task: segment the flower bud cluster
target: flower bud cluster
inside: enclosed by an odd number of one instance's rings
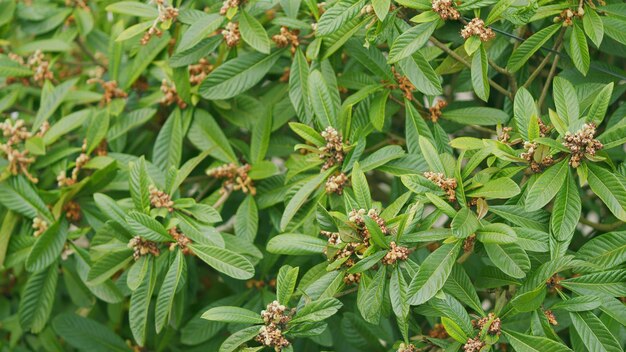
[[[447,19],[457,20],[460,18],[460,14],[458,10],[454,6],[454,2],[451,0],[432,0],[432,10],[438,14],[442,20],[449,20]]]
[[[90,84],[93,83],[97,83],[101,85],[104,90],[104,93],[100,103],[105,104],[109,104],[113,99],[118,98],[125,98],[128,96],[126,92],[119,88],[117,83],[115,80],[111,81],[105,81],[99,78],[92,78],[86,82]]]
[[[580,164],[581,160],[584,158],[585,154],[589,154],[590,156],[594,156],[598,150],[603,149],[603,144],[594,138],[596,130],[596,127],[592,122],[584,125],[581,129],[574,134],[567,132],[564,138],[563,145],[569,149],[572,155],[569,164],[576,169]]]
[[[7,170],[13,175],[24,174],[32,183],[37,183],[38,179],[30,174],[28,170],[30,165],[35,162],[35,158],[29,155],[29,151],[25,149],[24,142],[33,136],[27,129],[23,120],[17,120],[14,122],[8,118],[5,122],[0,123],[0,131],[2,131],[2,136],[7,140],[3,143],[0,143],[0,152],[5,155],[8,162]],[[41,137],[49,130],[49,125],[46,121],[41,127],[37,135]]]
[[[25,59],[18,55],[13,53],[9,53],[8,57],[12,60],[29,69],[35,72],[32,77],[34,82],[41,84],[46,80],[54,80],[54,75],[50,68],[50,62],[46,60],[44,55],[40,50],[36,50],[34,53],[25,60]],[[12,82],[16,79],[11,79],[7,77],[7,84]]]
[[[155,208],[166,208],[169,212],[173,211],[174,202],[172,201],[171,196],[163,191],[157,189],[154,185],[149,185],[149,197],[151,205]]]
[[[408,78],[408,77],[402,75],[398,72],[396,70],[394,66],[392,66],[392,71],[398,87],[403,93],[405,98],[409,100],[413,100],[413,96],[412,92],[416,90],[416,87],[412,84]]]
[[[200,84],[207,76],[213,69],[213,65],[209,63],[206,58],[201,58],[197,64],[193,64],[189,66],[189,76],[190,74],[189,80],[191,85],[194,86]]]
[[[79,173],[82,169],[91,159],[87,152],[87,140],[84,138],[82,146],[82,151],[75,161],[75,165],[70,178],[67,178],[66,171],[62,169],[57,178],[57,182],[59,187],[69,186],[73,185],[77,182]]]
[[[171,251],[178,247],[180,248],[183,254],[188,255],[193,254],[192,250],[188,246],[193,243],[190,239],[177,229],[177,227],[173,227],[168,229],[168,233],[173,237],[176,242],[175,243],[171,243],[169,249]]]
[[[289,346],[290,342],[286,339],[282,332],[292,318],[295,313],[295,309],[288,310],[284,305],[281,305],[278,301],[274,301],[267,305],[266,310],[261,311],[261,317],[263,320],[265,325],[260,328],[259,333],[256,337],[256,341],[264,345],[264,346],[273,347],[278,352],[284,348]]]
[[[224,38],[228,47],[233,47],[237,46],[241,38],[241,35],[239,30],[239,26],[237,22],[229,22],[222,31],[222,35]]]
[[[277,47],[282,48],[291,45],[291,53],[295,53],[296,48],[300,45],[298,37],[299,31],[297,30],[290,31],[288,27],[284,26],[281,26],[280,33],[272,36],[272,40],[276,43]]]
[[[546,310],[543,312],[547,319],[549,323],[550,324],[554,326],[558,325],[558,321],[557,321],[556,317],[552,311],[553,310]]]
[[[469,338],[465,344],[463,346],[463,351],[466,352],[480,352],[481,349],[485,346],[485,342],[484,342],[478,337],[474,337],[476,338]]]
[[[424,173],[424,177],[425,177],[434,183],[448,195],[449,202],[453,202],[456,201],[455,189],[457,188],[457,182],[455,178],[446,178],[443,173],[437,173],[428,171]]]
[[[389,265],[395,264],[398,260],[403,261],[407,259],[410,253],[410,251],[407,247],[399,246],[393,241],[390,244],[390,249],[389,251],[382,260],[382,264]]]
[[[325,187],[326,193],[335,193],[342,196],[343,189],[349,181],[348,177],[344,173],[340,173],[336,175],[331,175],[326,182]]]
[[[79,204],[75,201],[70,201],[62,208],[65,212],[65,216],[67,220],[73,223],[78,223],[81,219],[81,209]]]
[[[146,240],[139,236],[134,236],[129,242],[127,246],[134,250],[133,257],[135,260],[139,260],[143,256],[150,254],[157,257],[160,253],[157,243],[152,241]]]
[[[537,143],[531,142],[524,142],[524,149],[527,151],[520,154],[521,158],[529,162],[531,170],[536,173],[542,171],[546,167],[552,165],[554,161],[551,155],[547,155],[540,159],[542,160],[537,161],[538,158],[535,157],[535,153],[537,148]]]
[[[150,40],[153,36],[162,37],[163,31],[157,27],[162,23],[167,22],[167,23],[175,21],[179,14],[179,10],[170,5],[164,0],[156,0],[157,7],[158,13],[158,17],[154,21],[152,25],[144,35],[140,41],[141,45],[146,45]],[[166,26],[169,27],[169,24]]]
[[[187,107],[187,103],[178,95],[177,90],[174,84],[170,84],[166,79],[162,79],[161,90],[164,95],[160,100],[161,104],[168,106],[176,103],[181,110]]]
[[[208,170],[207,173],[211,177],[225,180],[223,184],[223,190],[231,189],[236,190],[240,190],[245,193],[248,193],[252,195],[256,195],[256,188],[254,187],[253,180],[249,177],[248,173],[251,167],[248,163],[238,167],[235,163],[230,163]]]
[[[326,145],[319,148],[321,153],[319,157],[325,160],[322,170],[326,170],[335,165],[341,165],[343,161],[345,156],[343,147],[342,136],[334,127],[328,126],[325,130],[321,132],[322,137],[326,140]]]
[[[572,26],[573,24],[573,20],[576,18],[581,18],[584,16],[585,12],[583,8],[584,7],[580,7],[575,11],[574,11],[570,9],[566,9],[561,12],[558,16],[554,17],[553,21],[554,23],[558,23],[562,22],[562,26],[565,27]]]
[[[442,339],[446,339],[450,336],[449,335],[442,324],[438,323],[434,325],[434,327],[428,333],[429,336],[433,338]]]
[[[39,217],[35,217],[32,223],[32,227],[34,230],[33,237],[37,237],[44,233],[48,228],[48,223],[43,219]]]
[[[470,36],[477,36],[482,42],[486,42],[491,40],[495,38],[495,32],[490,28],[485,26],[485,24],[483,20],[479,18],[474,18],[462,29],[461,34],[462,37],[467,40]]]
[[[238,0],[224,0],[222,6],[220,10],[220,15],[222,15],[223,16],[227,14],[228,10],[232,8],[236,8],[240,5],[240,1]]]
[[[442,115],[442,109],[446,107],[448,105],[446,101],[444,100],[438,100],[433,106],[429,108],[430,118],[430,120],[434,123],[436,123]]]

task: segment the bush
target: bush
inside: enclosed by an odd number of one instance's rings
[[[400,351],[622,351],[626,343],[626,106],[626,6],[622,1],[448,0],[221,1],[0,0],[0,111],[4,116],[0,141],[0,234],[2,351]]]

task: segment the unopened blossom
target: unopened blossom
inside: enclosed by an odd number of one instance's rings
[[[451,0],[432,0],[432,10],[438,14],[442,20],[449,20],[447,19],[457,20],[460,18],[460,14],[458,10],[454,6],[454,2]]]
[[[569,163],[574,168],[578,167],[586,154],[593,156],[595,155],[597,151],[603,148],[603,144],[601,142],[594,138],[596,130],[596,126],[592,123],[586,123],[580,130],[573,134],[569,132],[567,132],[564,138],[563,145],[570,150],[571,156]]]
[[[479,18],[474,18],[462,29],[461,34],[462,37],[467,40],[470,36],[477,36],[482,42],[486,42],[492,40],[495,36],[495,32],[490,28],[485,26],[485,24],[483,20]]]
[[[448,178],[442,173],[437,173],[429,171],[424,173],[424,177],[428,179],[434,183],[442,190],[448,195],[448,201],[452,202],[456,201],[456,197],[455,190],[457,187],[457,182],[455,178]]]

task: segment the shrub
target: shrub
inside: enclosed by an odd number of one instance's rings
[[[5,116],[0,126],[0,237],[2,350],[169,351],[523,351],[622,351],[626,341],[626,103],[626,6],[620,0],[465,0],[386,0],[172,1],[0,0],[0,112]]]

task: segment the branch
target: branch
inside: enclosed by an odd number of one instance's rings
[[[591,227],[596,230],[604,232],[609,232],[614,230],[625,224],[623,221],[618,221],[608,224],[604,224],[592,222],[588,220],[583,216],[585,215],[581,215],[580,220],[579,218],[580,223]]]
[[[445,52],[453,58],[467,67],[471,69],[471,64],[462,57],[442,43],[435,38],[430,36],[430,41],[436,46]],[[489,83],[493,88],[497,90],[501,93],[506,96],[513,101],[514,97],[508,90],[501,86],[493,80],[489,79]]]
[[[549,52],[539,65],[533,72],[526,81],[523,86],[524,88],[528,88],[535,78],[540,74],[543,69],[547,64],[553,53],[553,51],[557,51],[561,44],[564,36],[565,31],[566,30],[562,29],[558,36],[552,51]],[[559,55],[561,54],[556,54]]]
[[[547,96],[548,91],[552,80],[556,72],[556,71],[560,57],[560,52],[563,42],[561,40],[557,43],[556,51],[556,55],[542,91],[540,98],[538,101],[537,105],[540,110]],[[561,34],[557,40],[562,38]],[[564,34],[564,29],[560,32]]]

